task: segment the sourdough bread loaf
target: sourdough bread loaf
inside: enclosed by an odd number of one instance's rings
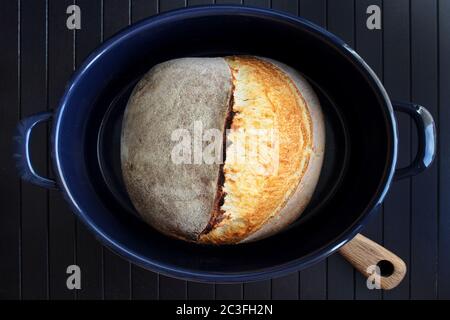
[[[164,234],[188,241],[209,244],[232,244],[258,240],[277,233],[298,218],[310,201],[320,175],[325,145],[325,132],[321,107],[313,89],[297,71],[277,61],[253,56],[234,56],[221,58],[185,58],[168,61],[155,66],[139,81],[131,95],[124,116],[121,141],[122,173],[128,193],[135,207],[145,221]],[[213,161],[204,158],[205,150],[213,154]]]

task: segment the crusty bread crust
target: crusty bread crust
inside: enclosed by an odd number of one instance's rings
[[[312,150],[306,172],[295,190],[278,214],[273,216],[258,230],[243,240],[242,242],[249,242],[259,240],[275,234],[282,230],[296,220],[303,212],[311,199],[319,179],[324,157],[325,145],[325,129],[323,112],[318,98],[313,89],[304,77],[294,69],[280,62],[271,59],[263,58],[282,70],[288,74],[297,87],[300,95],[305,102],[310,115],[312,130]]]
[[[201,236],[200,241],[205,243],[228,244],[258,240],[270,236],[287,226],[301,214],[308,203],[316,186],[322,163],[324,138],[322,114],[319,103],[310,86],[296,71],[278,62],[254,57],[229,57],[227,61],[235,74],[234,111],[238,113],[233,122],[235,129],[252,129],[245,126],[246,122],[264,128],[260,123],[265,122],[272,123],[269,127],[278,131],[279,149],[279,163],[277,172],[266,176],[255,173],[253,162],[245,165],[232,166],[225,163],[225,187],[224,218],[208,233]],[[265,118],[251,118],[260,115],[260,109],[264,111]],[[306,100],[303,94],[303,90],[308,96]]]
[[[279,62],[264,58],[245,56],[222,58],[187,58],[168,61],[153,67],[137,85],[131,96],[124,116],[121,146],[122,172],[129,195],[137,210],[148,223],[167,235],[189,241],[210,244],[232,244],[259,240],[277,233],[299,217],[309,202],[316,186],[322,165],[325,142],[325,131],[320,104],[310,85],[297,71]],[[230,102],[236,114],[231,124],[232,129],[247,128],[246,120],[251,119],[255,123],[273,123],[275,129],[279,130],[279,168],[275,175],[254,177],[248,168],[239,168],[226,162],[223,171],[225,182],[221,186],[222,167],[218,164],[175,164],[169,159],[174,143],[171,139],[172,131],[178,128],[189,128],[194,121],[202,121],[204,128],[215,128],[223,131],[229,115]],[[258,115],[258,108],[264,108],[264,119],[251,118]],[[217,205],[220,195],[225,195],[219,212]],[[241,180],[232,174],[240,170]]]
[[[177,142],[170,139],[173,131],[179,128],[188,129],[191,135],[193,122],[201,120],[205,129],[213,128],[223,130],[231,92],[231,77],[229,67],[222,58],[184,58],[164,62],[152,68],[139,82],[132,93],[124,115],[121,144],[122,173],[128,193],[136,209],[147,222],[160,231],[168,235],[190,241],[196,241],[198,236],[208,223],[216,191],[219,168],[219,164],[174,164],[171,158],[172,149]]]

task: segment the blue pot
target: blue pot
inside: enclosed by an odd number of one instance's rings
[[[358,233],[382,202],[394,177],[403,178],[416,174],[429,166],[434,159],[436,142],[434,121],[424,107],[408,103],[392,103],[376,75],[352,49],[336,36],[303,19],[267,10],[233,6],[209,6],[178,10],[156,16],[129,27],[113,37],[92,53],[71,79],[56,111],[37,114],[21,121],[15,138],[17,145],[15,156],[22,179],[46,188],[57,188],[62,192],[75,213],[103,243],[132,262],[160,273],[185,279],[205,281],[237,282],[270,278],[307,267],[333,253]],[[122,114],[131,90],[138,79],[155,64],[173,58],[189,56],[221,56],[231,54],[249,54],[269,57],[283,62],[302,72],[315,88],[324,109],[327,133],[327,144],[324,168],[314,198],[303,216],[287,230],[277,235],[258,242],[234,246],[213,247],[191,244],[169,238],[152,229],[137,216],[124,189],[120,171],[119,142]],[[33,169],[29,148],[31,131],[37,123],[52,121],[51,149],[56,181],[39,176]],[[398,142],[394,109],[409,114],[417,124],[419,141],[418,153],[412,164],[395,172]]]

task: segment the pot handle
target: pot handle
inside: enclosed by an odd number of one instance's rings
[[[18,125],[14,137],[15,146],[14,155],[15,163],[21,178],[23,180],[48,189],[57,189],[57,185],[56,181],[41,176],[37,174],[32,165],[30,154],[30,144],[31,132],[36,125],[42,122],[50,120],[53,114],[52,112],[42,112],[30,116],[21,120]]]
[[[339,250],[340,254],[358,270],[362,275],[368,278],[367,285],[372,284],[374,288],[388,290],[392,289],[398,286],[406,275],[407,269],[406,265],[402,259],[382,246],[360,234],[357,234],[353,239],[341,248]]]
[[[396,170],[394,177],[396,180],[414,176],[428,168],[432,163],[436,154],[436,145],[437,143],[435,123],[432,116],[429,111],[422,106],[413,103],[397,102],[393,102],[393,110],[405,113],[412,117],[417,126],[418,134],[418,150],[415,159],[409,166],[402,168]]]

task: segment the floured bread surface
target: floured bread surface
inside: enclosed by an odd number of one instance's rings
[[[195,241],[208,222],[215,197],[220,164],[175,164],[171,156],[175,143],[173,135],[176,129],[185,129],[193,136],[193,126],[196,121],[201,121],[204,127],[224,130],[224,122],[227,115],[232,86],[230,69],[222,58],[183,58],[162,63],[152,68],[136,86],[130,98],[124,115],[121,144],[122,172],[128,193],[136,209],[148,223],[165,234],[188,240]]]
[[[208,244],[232,244],[262,239],[281,230],[297,218],[302,213],[312,196],[319,177],[325,144],[323,118],[319,102],[312,89],[300,74],[284,64],[264,58],[244,56],[221,58],[190,58],[173,60],[154,67],[137,85],[129,101],[124,119],[122,137],[122,167],[124,179],[131,199],[139,213],[155,228],[169,235],[190,241]],[[170,156],[175,143],[170,139],[172,132],[178,128],[191,129],[194,121],[201,121],[206,128],[217,128],[224,137],[225,129],[229,129],[224,155],[225,164],[174,164]]]

